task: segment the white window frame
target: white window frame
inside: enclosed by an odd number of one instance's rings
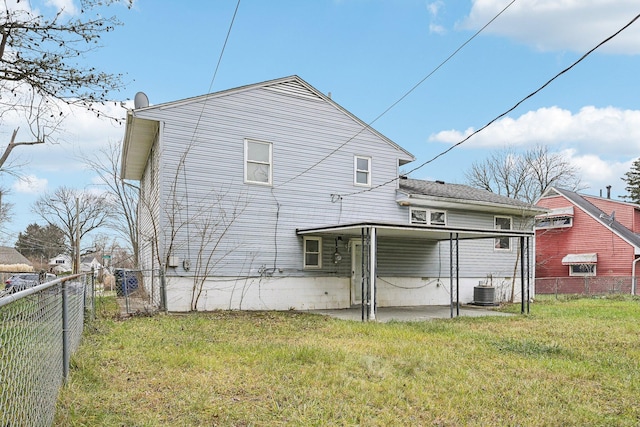
[[[494,251],[512,251],[511,237],[497,237],[494,241]],[[509,216],[494,216],[494,229],[506,230],[508,229],[502,228],[497,228],[497,219],[509,219],[509,226],[508,231],[513,229],[513,218]],[[503,239],[506,239],[507,247],[502,247],[502,243]]]
[[[246,183],[270,186],[272,185],[273,167],[273,144],[269,142],[262,141],[250,139],[244,139],[244,182]],[[257,181],[249,179],[248,174],[248,163],[267,165],[269,169],[268,177],[267,182],[261,181]],[[267,145],[269,149],[269,158],[268,162],[264,162],[255,160],[249,160],[249,147],[250,143]]]
[[[580,277],[589,276],[589,277],[597,275],[596,270],[596,264],[570,264],[569,267],[569,276],[576,277]],[[574,269],[575,266],[586,267],[590,267],[588,268],[592,271],[575,272]]]
[[[559,216],[555,217],[551,217],[535,218],[535,229],[545,229],[564,228],[568,228],[572,227],[573,223],[573,216]]]
[[[412,224],[426,225],[447,226],[447,212],[443,210],[433,210],[424,208],[414,207],[410,207],[409,214],[409,223]],[[440,213],[444,214],[444,223],[434,222],[432,220],[432,215],[435,213]],[[425,221],[414,221],[413,212],[420,211],[424,212]]]
[[[354,155],[354,185],[358,186],[369,187],[371,186],[372,164],[372,159],[370,156],[366,156]],[[368,169],[358,169],[358,160],[367,160]],[[358,181],[358,173],[366,173],[367,179],[367,183],[362,183]]]
[[[322,269],[322,237],[304,236],[303,239],[303,265],[304,269]],[[316,241],[318,244],[318,252],[307,251],[307,241]],[[318,264],[307,264],[307,254],[314,254],[318,256]]]
[[[430,225],[442,226],[446,226],[447,224],[447,213],[446,211],[438,210],[431,210],[429,213],[429,221]],[[443,213],[444,220],[442,223],[433,221],[433,214]]]

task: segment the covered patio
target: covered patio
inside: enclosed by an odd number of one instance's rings
[[[358,310],[362,321],[380,321],[416,319],[440,318],[445,317],[443,310],[448,310],[448,317],[466,316],[486,314],[475,308],[462,309],[459,296],[460,274],[459,266],[460,262],[459,242],[463,240],[480,239],[519,238],[519,269],[521,304],[521,314],[529,312],[531,268],[529,260],[530,243],[535,232],[526,230],[478,229],[424,225],[364,222],[315,228],[297,229],[296,234],[303,236],[315,236],[346,237],[350,239],[360,239],[361,258],[361,289],[362,301],[359,307],[339,310],[319,310],[315,312],[353,319]],[[449,289],[450,301],[448,306],[378,307],[376,298],[377,286],[377,239],[386,237],[418,239],[426,241],[449,241]]]

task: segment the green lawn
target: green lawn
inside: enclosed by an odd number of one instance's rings
[[[218,312],[207,314],[163,315],[119,321],[110,318],[108,305],[99,310],[99,319],[88,326],[81,348],[73,357],[71,375],[59,398],[55,425],[112,426],[271,426],[276,425],[507,426],[636,426],[640,424],[640,300],[622,297],[537,301],[528,316],[469,318],[410,323],[358,323],[290,312]],[[519,311],[519,305],[506,310]]]

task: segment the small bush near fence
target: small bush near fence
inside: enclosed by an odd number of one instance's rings
[[[536,294],[567,294],[590,295],[617,294],[631,294],[632,288],[632,277],[628,276],[586,276],[582,277],[535,278],[535,290]]]

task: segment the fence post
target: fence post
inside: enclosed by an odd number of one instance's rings
[[[165,264],[161,264],[160,267],[160,293],[161,305],[160,309],[165,312],[167,311],[167,303],[166,305],[167,300],[166,289],[165,268]]]
[[[93,267],[92,266],[91,275],[92,296],[91,303],[91,319],[95,321],[96,315],[96,309],[95,305],[96,301],[96,280],[95,271]]]
[[[63,350],[63,381],[67,381],[68,376],[69,372],[69,342],[68,307],[68,296],[67,285],[68,281],[63,281],[61,285],[62,289],[62,328]]]

